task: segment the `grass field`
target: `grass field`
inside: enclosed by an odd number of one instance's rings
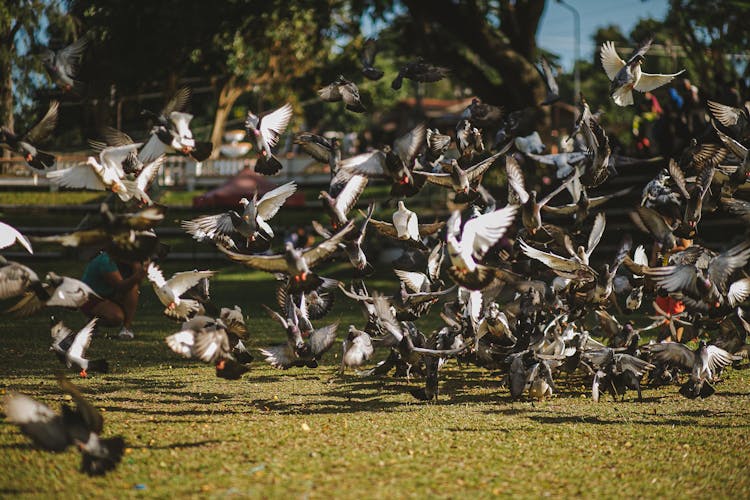
[[[124,435],[129,447],[121,465],[104,478],[90,478],[78,473],[79,459],[77,451],[53,454],[32,449],[14,425],[0,423],[0,491],[5,495],[99,497],[232,497],[453,497],[507,495],[531,497],[554,495],[597,497],[632,496],[744,497],[750,489],[747,467],[750,448],[750,371],[728,371],[715,396],[703,401],[689,401],[678,395],[675,387],[645,390],[642,404],[630,392],[624,403],[607,400],[594,405],[589,396],[588,379],[558,377],[559,392],[552,400],[540,403],[512,402],[497,373],[448,363],[442,374],[440,400],[427,404],[416,401],[407,391],[421,380],[361,379],[352,374],[337,377],[339,342],[327,355],[320,369],[275,370],[256,357],[250,372],[239,382],[215,378],[212,367],[176,357],[162,340],[177,327],[162,315],[150,287],[143,287],[135,341],[125,342],[110,338],[94,338],[89,356],[109,359],[112,373],[82,379],[70,374],[105,417],[105,435]],[[3,321],[0,355],[0,388],[22,391],[58,408],[64,400],[53,378],[60,365],[49,351],[48,318],[44,315],[29,319]],[[256,348],[282,341],[284,333],[261,312],[260,303],[272,304],[273,282],[265,276],[227,265],[213,282],[213,294],[219,304],[240,304],[250,316],[251,345]],[[362,326],[360,312],[340,297],[330,319],[341,321],[340,340],[349,322]],[[86,320],[78,313],[62,313],[72,327],[81,327]],[[73,263],[61,270],[79,276],[83,263]],[[428,330],[435,326],[433,318],[417,324]],[[59,263],[34,264],[42,272]],[[375,279],[372,287],[385,288],[389,284]]]

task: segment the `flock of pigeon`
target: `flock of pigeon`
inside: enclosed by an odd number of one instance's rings
[[[637,161],[613,154],[604,128],[581,95],[568,152],[545,154],[537,133],[520,138],[519,123],[535,108],[508,113],[475,99],[466,109],[452,136],[419,124],[389,145],[344,159],[338,142],[302,131],[294,141],[313,158],[331,167],[331,184],[319,195],[328,217],[313,223],[320,242],[304,249],[287,242],[282,253],[271,253],[276,234],[271,220],[297,188],[292,181],[262,195],[248,193],[238,210],[183,221],[182,227],[197,240],[212,243],[232,261],[273,274],[278,281],[277,305],[262,305],[284,332],[284,342],[259,350],[266,362],[277,368],[315,367],[338,337],[339,323],[325,321],[339,292],[362,308],[364,323],[347,327],[339,370],[356,369],[359,376],[421,377],[425,385],[411,392],[419,400],[438,398],[440,369],[448,359],[503,372],[511,397],[547,398],[554,393],[557,374],[576,371],[590,377],[594,402],[603,392],[622,399],[629,388],[641,396],[641,382],[680,385],[679,393],[689,398],[711,396],[724,368],[747,357],[748,324],[742,305],[750,294],[750,280],[744,270],[750,258],[750,239],[719,253],[699,245],[677,246],[696,235],[703,210],[723,210],[749,221],[750,203],[733,197],[750,175],[750,111],[709,102],[715,129],[715,141],[691,145],[678,160],[671,160],[643,190],[642,203],[630,213],[635,226],[651,236],[660,265],[652,266],[642,245],[634,249],[631,236],[625,234],[612,261],[595,267],[594,254],[607,226],[603,203],[630,190],[593,195],[616,171],[616,165]],[[153,125],[142,144],[111,128],[103,131],[104,142],[91,142],[99,155],[69,169],[51,170],[55,157],[36,148],[54,130],[57,104],[25,135],[2,130],[2,146],[23,155],[31,168],[46,170],[50,180],[62,187],[112,191],[123,203],[102,204],[100,216],[72,233],[31,239],[0,222],[0,249],[20,242],[30,253],[36,241],[75,247],[106,247],[115,258],[146,261],[164,253],[153,230],[164,218],[165,208],[152,202],[148,192],[167,151],[203,160],[213,147],[195,140],[189,128],[188,89],[181,89],[160,113],[143,112]],[[182,323],[165,341],[175,353],[213,365],[219,378],[240,379],[253,359],[246,346],[250,332],[240,307],[221,308],[212,303],[208,291],[212,271],[183,271],[166,280],[156,263],[148,263],[148,277],[167,317]],[[106,472],[117,464],[124,446],[122,438],[99,439],[103,417],[63,376],[59,384],[76,401],[76,410],[63,406],[61,415],[27,396],[11,392],[4,397],[5,416],[42,448],[55,451],[75,445],[83,452],[83,470],[93,475]],[[6,313],[24,316],[55,306],[78,308],[96,293],[82,281],[50,273],[42,279],[29,267],[0,257],[0,300],[20,298]],[[621,106],[633,103],[632,90],[648,91],[670,82],[676,75],[651,75],[639,70],[651,42],[647,41],[625,62],[610,42],[601,47],[602,64],[612,83],[610,96]],[[256,172],[271,175],[283,168],[273,151],[293,115],[288,103],[261,117],[249,112],[245,125],[257,151]],[[77,333],[58,321],[51,326],[52,350],[66,366],[86,376],[89,371],[107,372],[107,361],[84,358],[97,322],[95,317]],[[404,249],[392,266],[401,285],[393,295],[367,289],[365,281],[375,267],[366,254],[368,228],[374,229],[376,239]],[[427,223],[406,204],[427,182],[445,189],[458,210],[438,209]],[[367,184],[377,180],[386,183],[397,206],[388,220],[373,219],[374,203],[366,211],[353,211]],[[55,79],[65,89],[75,88],[75,66],[86,44],[79,42],[45,59]],[[364,112],[356,84],[342,77],[318,92],[323,101],[344,101],[347,111]],[[448,70],[417,60],[404,65],[391,87],[400,89],[403,78],[430,83],[446,77]],[[655,296],[653,323],[642,329],[618,321],[610,311],[642,311],[646,296]],[[559,184],[542,199],[529,183],[536,164],[555,166]],[[350,262],[355,278],[347,284],[317,274],[321,264],[337,256]],[[481,180],[492,169],[507,177],[508,203],[501,207]],[[363,76],[376,81],[384,76],[375,66],[376,42],[369,39],[362,54]],[[543,107],[557,100],[557,84],[548,63],[542,60],[540,72],[549,89]],[[443,325],[429,334],[419,330],[419,320],[431,314],[436,306]],[[662,327],[669,341],[641,343],[641,332]],[[695,351],[681,343],[711,333],[712,343],[700,340]],[[570,218],[562,227],[543,220],[547,213]],[[600,325],[590,332],[585,319],[592,310]],[[385,354],[367,370],[362,367],[376,358],[376,350]],[[567,191],[571,203],[554,204]],[[512,241],[505,234],[516,223]]]

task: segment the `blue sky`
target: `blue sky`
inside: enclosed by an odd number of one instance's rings
[[[611,24],[619,25],[623,33],[627,34],[640,18],[650,18],[663,19],[668,9],[668,0],[566,0],[568,4],[578,10],[581,20],[581,59],[590,59],[595,49],[592,38],[597,28]],[[549,51],[560,55],[563,68],[571,71],[574,54],[574,21],[573,14],[554,0],[548,0],[537,35],[537,42],[539,46]]]

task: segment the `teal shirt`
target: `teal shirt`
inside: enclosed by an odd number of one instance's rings
[[[82,281],[91,287],[96,293],[105,298],[110,297],[115,293],[114,287],[108,283],[105,275],[119,270],[117,265],[107,252],[100,252],[97,256],[90,261],[86,267],[83,274]]]

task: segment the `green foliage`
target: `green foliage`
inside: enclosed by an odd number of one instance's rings
[[[685,48],[693,74],[700,78],[700,86],[710,95],[720,95],[725,85],[733,85],[740,76],[745,77],[750,76],[750,66],[745,59],[740,62],[735,61],[730,55],[737,54],[744,54],[750,46],[750,33],[747,28],[747,20],[750,13],[750,2],[710,0],[670,0],[670,9],[665,22],[670,29],[675,39]]]
[[[13,124],[18,130],[25,130],[30,124],[26,116],[29,109],[38,105],[31,101],[35,91],[42,85],[48,83],[39,55],[48,46],[56,49],[64,45],[71,34],[75,34],[75,23],[64,13],[64,2],[60,0],[23,0],[23,1],[0,2],[0,126]]]

